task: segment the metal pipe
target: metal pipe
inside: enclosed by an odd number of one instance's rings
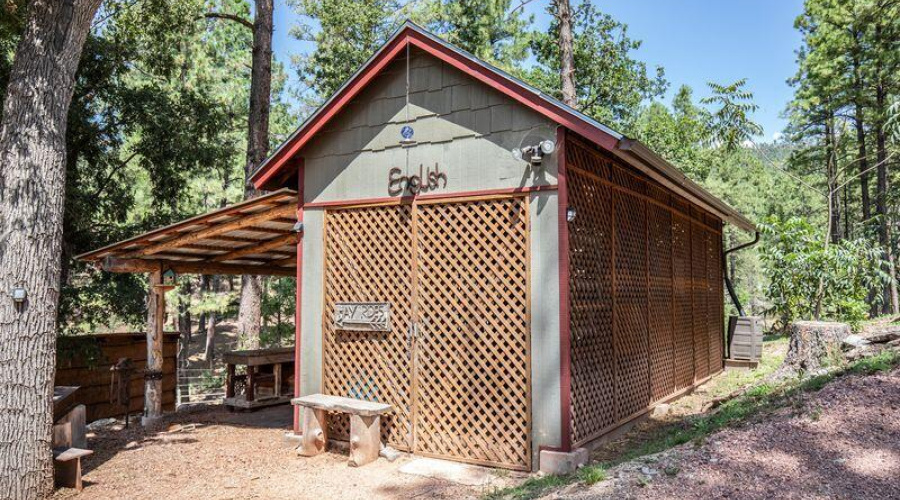
[[[722,257],[723,275],[725,284],[733,303],[738,311],[740,318],[746,315],[728,276],[727,257],[730,253],[747,248],[756,244],[760,238],[760,234],[757,230],[753,240],[730,249],[723,251]],[[726,341],[726,357],[730,358],[730,348],[732,337],[731,321],[729,319],[729,326]]]
[[[730,249],[723,251],[723,275],[727,290],[740,316],[745,316],[745,313],[741,304],[737,296],[728,274],[727,256],[731,253],[747,248],[754,245],[760,240],[760,232],[756,230],[754,239],[752,241],[742,244]]]

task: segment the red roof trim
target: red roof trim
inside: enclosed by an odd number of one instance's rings
[[[611,151],[615,149],[618,139],[584,120],[562,106],[544,98],[515,81],[490,70],[439,42],[410,27],[406,26],[358,75],[307,124],[292,137],[289,142],[278,150],[251,179],[256,189],[275,189],[279,186],[268,186],[279,178],[278,173],[293,156],[331,119],[339,112],[409,44],[419,48],[547,117],[551,120],[572,130],[602,147]]]

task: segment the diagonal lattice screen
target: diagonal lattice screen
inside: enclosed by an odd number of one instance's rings
[[[566,143],[567,171],[569,204],[577,209],[577,217],[569,224],[570,296],[572,351],[572,434],[577,446],[609,432],[659,402],[721,370],[724,323],[721,266],[721,222],[613,158],[571,138]]]
[[[326,211],[324,343],[324,389],[326,393],[393,404],[394,412],[383,424],[383,438],[393,446],[418,453],[520,469],[530,469],[530,378],[528,202],[524,196],[459,202],[380,206]],[[335,302],[389,302],[391,306],[391,332],[356,332],[335,330],[331,316]],[[333,437],[345,440],[349,431],[346,417],[332,414],[328,425]]]

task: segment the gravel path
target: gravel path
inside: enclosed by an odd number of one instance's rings
[[[86,461],[85,488],[81,495],[70,489],[59,489],[53,498],[70,498],[81,500],[237,499],[324,499],[361,500],[429,498],[479,498],[485,491],[479,487],[467,487],[445,481],[401,474],[397,469],[411,459],[405,455],[392,464],[383,459],[359,468],[348,467],[346,454],[329,452],[314,458],[299,457],[283,439],[291,418],[291,407],[281,406],[253,413],[228,413],[219,407],[201,412],[174,415],[169,426],[173,431],[146,434],[136,425],[129,430],[107,429],[89,437],[89,446],[96,453]]]
[[[556,493],[551,498],[711,499],[722,498],[758,499],[900,499],[900,369],[888,374],[846,377],[761,421],[714,434],[701,446],[689,444],[644,460],[625,464],[609,471],[611,478],[588,488],[575,486]]]

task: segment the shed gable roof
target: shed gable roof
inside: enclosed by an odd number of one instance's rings
[[[677,169],[637,141],[630,139],[534,87],[450,44],[408,20],[392,36],[344,85],[300,125],[298,129],[261,164],[250,179],[257,189],[277,190],[294,172],[289,166],[293,157],[330,121],[339,113],[397,56],[409,46],[416,47],[463,72],[481,83],[501,92],[523,105],[621,157],[632,165],[639,160],[645,167],[635,166],[668,187],[709,209],[726,220],[745,230],[752,231],[756,228],[748,219],[689,179]]]

